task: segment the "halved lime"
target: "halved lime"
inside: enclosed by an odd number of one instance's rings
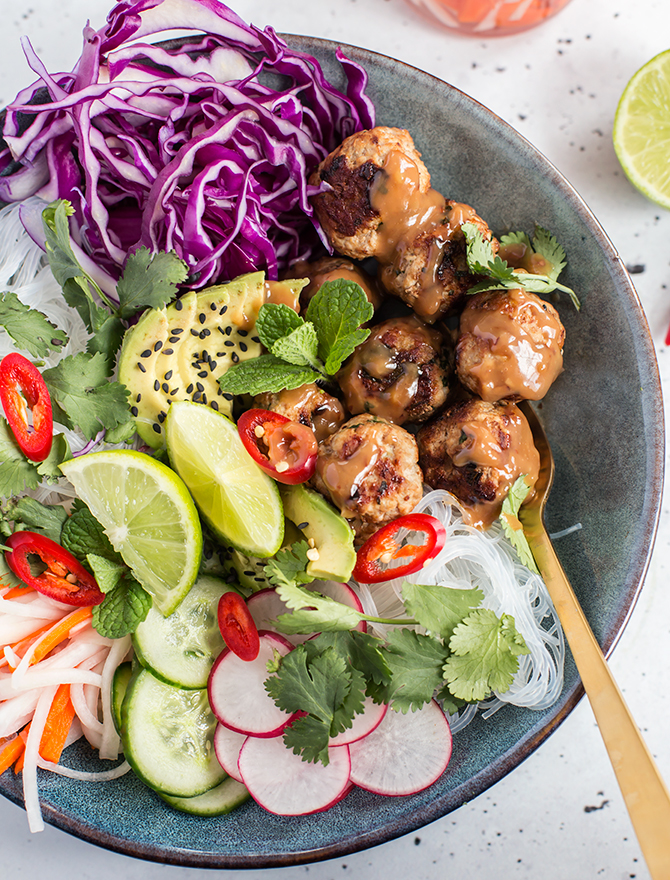
[[[177,401],[170,406],[166,423],[166,435],[168,454],[172,465],[187,485],[203,517],[221,539],[248,555],[266,557],[274,555],[281,546],[284,530],[283,508],[276,483],[258,467],[244,448],[235,425],[226,417],[204,405],[187,401]]]
[[[654,57],[633,76],[624,90],[616,112],[613,133],[613,140],[616,153],[625,172],[632,184],[651,200],[666,208],[670,208],[670,49]]]
[[[166,616],[173,612],[190,589],[197,576],[202,554],[202,532],[196,507],[185,485],[173,470],[148,455],[131,450],[122,449],[87,454],[63,463],[60,469],[101,524],[115,549],[119,552],[138,580],[151,595],[157,608]]]

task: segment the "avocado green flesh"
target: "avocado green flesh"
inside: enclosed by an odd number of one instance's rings
[[[280,490],[286,518],[294,523],[302,532],[307,540],[313,539],[315,548],[319,554],[318,560],[310,561],[307,567],[307,573],[319,580],[331,580],[345,582],[350,579],[356,559],[356,553],[353,546],[354,534],[347,522],[320,494],[302,485],[280,485]]]

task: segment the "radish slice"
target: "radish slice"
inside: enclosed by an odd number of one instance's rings
[[[381,722],[370,735],[349,745],[352,768],[350,778],[358,786],[372,792],[389,796],[408,795],[421,791],[436,781],[447,767],[451,755],[452,745],[451,731],[444,713],[434,700],[415,712],[409,712],[404,715],[393,710],[388,711]]]
[[[226,773],[238,782],[243,782],[238,767],[238,759],[241,748],[247,737],[247,735],[230,729],[222,724],[218,724],[215,730],[213,741],[214,748],[216,756],[221,766]]]
[[[260,738],[249,736],[242,747],[238,764],[243,781],[255,801],[267,811],[280,815],[303,815],[323,811],[331,807],[344,797],[351,788],[349,751],[347,745],[329,749],[329,765],[308,763],[285,746],[282,737]]]
[[[364,704],[364,711],[354,716],[352,726],[330,739],[330,746],[348,745],[367,736],[380,724],[386,713],[388,705],[375,703],[370,697],[366,697]]]
[[[277,632],[275,625],[276,618],[282,614],[290,613],[290,610],[274,589],[268,588],[253,594],[248,600],[247,605],[258,629],[262,629],[272,632]],[[363,613],[363,607],[358,596],[348,584],[332,581],[315,581],[305,588],[311,589]],[[294,645],[300,644],[309,639],[314,634],[281,634]],[[367,632],[366,622],[361,620],[356,629],[362,632]]]
[[[267,662],[273,659],[275,650],[284,656],[294,647],[280,635],[265,631],[259,631],[260,645],[258,656],[252,661],[244,661],[228,649],[224,650],[215,663],[210,674],[208,685],[209,702],[213,713],[222,724],[240,733],[262,737],[276,737],[295,716],[278,708],[263,686],[268,677]]]

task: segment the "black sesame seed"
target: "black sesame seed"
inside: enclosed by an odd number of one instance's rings
[[[177,388],[173,389],[170,391],[170,395],[173,396],[179,391],[179,390],[178,386]]]
[[[217,401],[211,401],[210,406],[216,411],[220,410],[219,409],[219,407]]]
[[[253,336],[252,338],[251,336],[251,341],[255,343],[260,343],[260,340],[258,336]]]
[[[195,402],[199,402],[202,395],[201,392],[197,392],[193,395],[192,400]]]
[[[309,523],[308,521],[304,521],[306,522],[299,523],[297,526],[298,529],[303,530],[308,527]]]
[[[131,414],[135,417],[139,416],[138,415],[138,409],[136,406],[132,406],[134,407],[131,407]]]
[[[179,311],[182,310],[183,306],[183,304],[180,299],[175,302],[175,309]]]
[[[221,326],[217,326],[217,330],[223,335],[225,335],[225,331],[224,330]]]
[[[154,352],[158,352],[162,347],[164,343],[160,340],[159,340],[155,343],[154,348]]]
[[[167,394],[169,391],[169,386],[167,382],[164,382],[161,387],[162,387],[163,392]]]
[[[168,340],[171,344],[174,344],[180,341],[180,338],[177,336],[170,336]]]
[[[265,582],[265,578],[261,577],[254,577],[253,580],[259,583],[263,583]]]
[[[231,393],[223,392],[222,395],[226,401],[231,401],[233,400],[233,396]]]
[[[202,395],[202,402],[203,404],[207,404],[207,396],[204,392]]]
[[[174,350],[172,348],[168,348],[163,351],[163,353],[164,355],[169,356],[173,354]]]
[[[206,349],[203,349],[201,356],[201,358],[204,362],[205,361],[209,360],[209,355]]]
[[[232,332],[232,328],[231,325],[227,325],[225,329],[225,334],[226,336],[230,336]]]
[[[236,352],[232,352],[231,357],[232,362],[236,364],[239,363],[239,357]]]
[[[257,573],[253,570],[243,571],[244,576],[252,577]]]
[[[161,428],[159,424],[155,423],[153,423],[152,427],[154,431],[158,434],[162,433],[161,432]]]
[[[228,353],[221,351],[220,351],[216,353],[216,356],[220,358],[224,357]]]
[[[157,417],[159,421],[161,424],[165,421],[166,415],[167,414],[163,411],[162,411],[158,413]]]
[[[204,313],[200,313],[198,317],[200,323],[203,324],[205,323],[206,319],[206,314]]]
[[[248,335],[248,331],[244,329],[239,329],[238,332],[239,336],[243,337],[243,338],[247,336]]]
[[[194,387],[193,384],[189,384],[189,385],[186,390],[187,395],[188,394],[191,394],[193,390]]]
[[[164,378],[165,380],[169,380],[172,376],[173,374],[173,370],[169,370],[164,374]]]
[[[224,343],[225,346],[230,347],[235,347],[235,342],[231,340],[226,340]]]
[[[177,336],[183,333],[183,328],[176,328],[170,331],[173,336]]]
[[[216,311],[217,309],[217,304],[213,302],[211,303],[210,304],[210,308],[212,311]]]
[[[196,387],[199,392],[203,392],[204,391],[204,387],[201,382],[197,382],[196,385]]]
[[[196,336],[194,337],[199,337],[199,331],[196,330],[192,328],[190,330],[191,335]]]
[[[226,312],[228,307],[227,305],[223,305],[219,312],[220,315],[224,315]]]
[[[155,380],[154,385],[154,390],[157,391],[160,389],[160,384],[158,380]]]
[[[137,365],[141,372],[146,373],[146,369],[141,362],[138,362]]]
[[[150,349],[146,349],[148,350],[144,350],[141,354],[141,357],[144,358],[150,357],[152,353]]]
[[[209,364],[210,371],[212,372],[216,369],[217,363],[215,360],[210,359]]]
[[[138,404],[141,400],[141,396],[142,397],[141,393],[138,393],[136,397],[136,402],[138,402]]]
[[[242,352],[246,352],[248,349],[247,343],[241,342],[239,344],[240,349]]]
[[[200,334],[200,338],[204,338],[209,336],[211,334],[211,330],[208,328],[206,328],[202,330]]]
[[[201,370],[203,371],[199,371],[197,375],[201,378],[205,378],[209,375],[208,374],[207,370]]]

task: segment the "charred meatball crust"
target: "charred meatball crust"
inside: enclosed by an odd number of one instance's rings
[[[360,345],[336,377],[342,391],[346,407],[353,414],[368,412],[398,424],[425,421],[445,404],[449,393],[450,349],[440,332],[424,324],[416,315],[410,317],[390,319],[373,328],[367,340]]]
[[[418,450],[414,437],[401,427],[372,415],[364,414],[353,417],[319,446],[316,471],[313,481],[315,487],[340,510],[355,532],[357,545],[362,543],[384,525],[400,516],[410,513],[423,495],[423,476],[418,464]]]
[[[408,132],[401,129],[386,127],[376,127],[350,136],[320,164],[310,178],[310,185],[327,184],[327,189],[312,198],[316,215],[331,244],[337,252],[353,259],[362,259],[378,255],[381,245],[378,229],[381,221],[380,214],[371,206],[370,189],[377,175],[382,173],[387,158],[392,151],[400,151],[417,166],[419,174],[419,190],[426,193],[430,188],[430,176]]]
[[[492,291],[472,295],[461,315],[459,336],[456,349],[456,370],[461,383],[473,393],[490,402],[503,399],[517,401],[524,399],[537,400],[543,398],[564,366],[562,354],[565,338],[565,330],[555,308],[536,295],[520,289]]]
[[[398,248],[393,262],[382,267],[380,274],[381,283],[388,292],[400,298],[424,320],[430,323],[453,314],[461,308],[466,298],[467,291],[477,282],[478,277],[470,273],[467,262],[467,248],[465,236],[461,229],[462,222],[471,222],[478,228],[485,240],[491,241],[495,253],[498,249],[498,243],[485,221],[471,208],[448,199],[445,204],[445,224],[423,230],[410,241],[403,241]]]
[[[532,486],[538,477],[539,459],[526,418],[516,405],[509,402],[491,403],[473,398],[450,406],[439,416],[420,429],[417,437],[420,464],[429,487],[450,491],[467,507],[488,509],[482,520],[486,526],[498,516],[504,498],[517,477],[526,473]],[[496,467],[496,456],[485,449],[480,463],[469,459],[473,443],[481,442],[482,437],[484,445],[500,452]],[[477,459],[477,452],[473,451],[472,459]],[[465,462],[458,465],[459,458]]]
[[[317,441],[321,441],[338,429],[346,419],[346,414],[341,402],[314,383],[310,383],[291,390],[286,390],[275,393],[269,392],[258,395],[255,399],[256,405],[284,416],[290,420],[305,425],[314,431]]]
[[[287,278],[309,278],[311,282],[301,291],[300,298],[301,310],[306,309],[311,299],[323,284],[331,280],[341,279],[359,284],[375,310],[380,307],[383,297],[375,279],[348,258],[337,256],[328,256],[310,262],[302,261],[293,264]]]

